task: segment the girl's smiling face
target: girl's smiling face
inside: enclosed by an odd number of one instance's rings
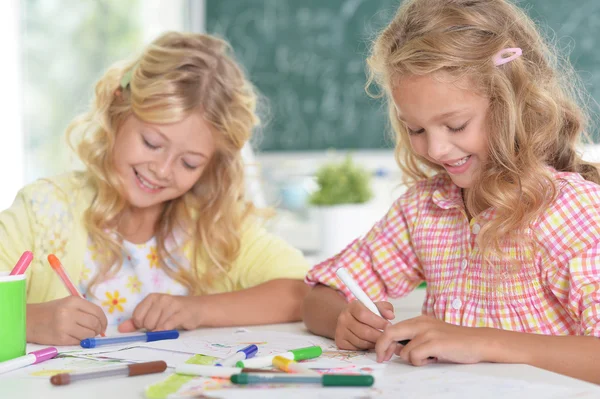
[[[201,176],[205,168],[215,151],[215,143],[212,131],[199,113],[192,113],[180,122],[169,124],[152,124],[144,122],[133,115],[129,116],[117,133],[113,151],[115,167],[123,183],[126,197],[133,208],[150,208],[161,206],[166,202],[181,196],[191,189]]]
[[[465,79],[457,82],[449,82],[431,75],[411,76],[399,79],[393,89],[392,93],[399,121],[406,127],[414,153],[444,168],[456,185],[462,188],[471,187],[478,171],[486,160],[488,153],[487,144],[488,140],[487,113],[489,106],[489,100],[479,95],[475,91],[461,88],[469,86]],[[440,78],[445,76],[439,73]]]

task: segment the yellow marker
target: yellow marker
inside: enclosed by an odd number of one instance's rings
[[[311,374],[318,374],[317,372],[308,368],[303,367],[298,363],[294,361],[281,356],[275,356],[273,359],[272,364],[279,369],[284,371],[288,373]]]

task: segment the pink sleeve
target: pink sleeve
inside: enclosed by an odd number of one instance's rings
[[[564,266],[557,269],[549,278],[549,286],[558,300],[574,319],[579,320],[581,334],[600,337],[600,242],[569,260]]]
[[[339,267],[344,267],[373,301],[385,300],[389,296],[395,298],[403,296],[419,285],[424,279],[419,262],[412,248],[410,234],[410,230],[402,204],[407,203],[412,207],[416,206],[413,195],[408,193],[396,202],[385,217],[381,220],[362,238],[356,240],[335,256],[313,267],[307,275],[305,281],[310,285],[321,284],[326,285],[342,292],[348,301],[355,298],[336,276],[335,272]],[[414,214],[417,212],[408,212]]]
[[[558,301],[573,319],[579,320],[579,334],[600,337],[600,188],[594,184],[581,185],[575,190],[568,186],[557,200],[552,213],[538,224],[537,230],[543,232],[542,241],[548,253],[543,265],[548,286]]]

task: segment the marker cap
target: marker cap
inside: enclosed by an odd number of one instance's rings
[[[322,386],[341,386],[345,387],[356,386],[372,386],[374,382],[374,377],[371,375],[347,375],[324,374],[322,377]]]
[[[254,356],[258,351],[258,346],[253,344],[237,351],[245,354],[247,360],[248,359],[254,357]]]
[[[319,346],[313,346],[291,350],[290,351],[294,356],[294,360],[297,361],[316,358],[322,355],[322,348]]]
[[[57,356],[58,352],[57,348],[53,347],[50,347],[39,350],[29,353],[34,355],[36,359],[34,363],[35,364],[51,359]]]
[[[179,336],[179,331],[175,330],[166,330],[164,331],[146,332],[147,338],[147,342],[158,341],[158,340],[177,339]]]

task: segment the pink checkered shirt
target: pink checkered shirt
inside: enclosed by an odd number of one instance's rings
[[[557,199],[526,233],[540,243],[533,257],[525,257],[515,248],[504,248],[519,259],[529,259],[518,272],[495,272],[483,266],[481,253],[474,241],[479,229],[495,215],[491,208],[468,221],[459,189],[444,172],[415,185],[396,201],[387,214],[364,237],[353,242],[339,254],[313,267],[305,279],[310,284],[321,283],[342,291],[348,300],[354,298],[334,274],[338,267],[345,267],[374,302],[404,296],[424,281],[428,283],[422,313],[456,325],[495,328],[533,333],[560,335],[591,335],[600,337],[600,186],[574,173],[554,172],[559,192]]]

